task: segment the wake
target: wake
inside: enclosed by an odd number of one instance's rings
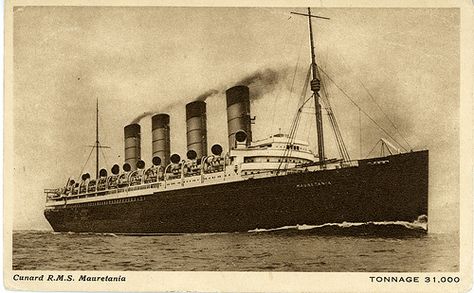
[[[270,233],[280,232],[278,233],[305,235],[303,234],[320,235],[331,235],[354,236],[358,235],[375,236],[414,236],[426,234],[428,230],[426,217],[421,217],[414,222],[400,221],[366,222],[364,223],[344,222],[340,223],[327,223],[320,225],[305,225],[285,226],[276,228],[264,229],[259,228],[247,231],[251,233]]]

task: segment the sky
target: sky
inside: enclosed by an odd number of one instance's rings
[[[309,97],[309,93],[301,94],[310,60],[306,17],[291,15],[290,11],[305,12],[306,8],[197,8],[147,7],[14,7],[13,54],[13,147],[14,191],[14,229],[51,229],[42,215],[45,201],[43,189],[62,187],[70,176],[78,178],[82,171],[94,173],[94,156],[85,164],[95,140],[95,101],[99,100],[100,143],[111,147],[100,154],[101,166],[110,169],[114,163],[123,164],[123,127],[142,116],[142,157],[147,165],[151,165],[151,119],[148,113],[167,113],[171,115],[171,152],[184,156],[186,146],[184,105],[211,90],[216,93],[207,98],[208,147],[217,142],[227,148],[227,134],[224,90],[251,76],[263,76],[263,80],[251,84],[251,114],[256,117],[253,132],[254,141],[279,132],[288,132],[301,99]],[[318,65],[362,108],[362,113],[328,80],[322,77],[351,158],[364,158],[382,136],[395,144],[393,138],[407,149],[430,150],[429,223],[430,231],[457,231],[459,218],[459,13],[458,9],[338,8],[315,8],[312,12],[332,19],[313,21]],[[314,105],[305,105],[297,135],[315,149]],[[338,156],[328,121],[323,118],[328,157]],[[387,133],[380,130],[370,119],[377,122]]]

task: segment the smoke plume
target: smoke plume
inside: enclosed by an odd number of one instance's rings
[[[276,85],[282,81],[287,74],[288,70],[287,68],[275,69],[267,68],[265,69],[259,70],[247,76],[240,80],[237,84],[247,86],[251,88],[252,96],[251,98],[255,100],[263,97],[265,94],[274,90]]]
[[[155,112],[149,111],[145,112],[143,112],[143,113],[134,118],[130,124],[134,124],[139,122],[142,118],[153,115],[154,113],[155,115]]]
[[[132,120],[130,124],[139,123],[141,119],[142,119],[148,116],[151,116],[160,112],[162,112],[175,106],[179,104],[180,104],[180,102],[176,102],[167,105],[161,109],[160,110],[143,112],[143,113],[137,116]],[[219,93],[219,91],[214,89],[211,89],[198,96],[193,100],[198,101],[206,101],[206,99],[214,95]]]
[[[195,100],[198,101],[206,101],[206,99],[220,92],[214,89],[211,89],[202,94],[198,96]]]
[[[251,88],[251,99],[256,100],[262,98],[266,94],[274,90],[276,85],[277,85],[285,79],[288,74],[288,68],[281,68],[277,69],[271,68],[264,69],[258,70],[240,80],[235,84],[247,86]],[[167,105],[161,109],[156,111],[150,111],[144,112],[136,117],[132,120],[131,124],[138,123],[142,119],[148,116],[151,116],[157,113],[162,112],[177,105],[182,101],[173,103]],[[206,101],[210,97],[215,95],[219,93],[219,91],[215,89],[210,89],[195,98],[194,101]]]

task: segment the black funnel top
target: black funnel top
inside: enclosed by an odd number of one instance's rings
[[[197,117],[202,116],[206,114],[206,103],[203,101],[193,101],[195,102],[188,103],[186,106],[186,120],[187,120],[193,117]]]
[[[247,103],[249,100],[249,88],[246,86],[240,85],[232,87],[227,90],[226,91],[226,97],[227,107],[234,104],[239,103],[243,103],[243,102]]]
[[[170,116],[167,114],[158,114],[153,116],[152,117],[152,129],[162,128],[170,124]]]
[[[140,132],[140,125],[138,124],[131,124],[127,126],[125,126],[124,130],[124,134],[125,138],[133,137],[137,137]]]

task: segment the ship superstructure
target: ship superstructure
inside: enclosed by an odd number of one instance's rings
[[[141,128],[139,124],[129,124],[124,129],[124,144],[125,162],[121,169],[119,165],[113,165],[110,175],[106,169],[100,169],[98,179],[92,179],[88,173],[83,174],[80,181],[69,180],[64,189],[47,189],[47,207],[69,205],[79,202],[86,202],[93,197],[97,200],[105,200],[107,195],[122,193],[124,197],[129,191],[153,189],[157,191],[239,181],[249,179],[283,175],[293,173],[321,170],[318,160],[311,150],[307,142],[295,139],[286,134],[279,133],[262,140],[252,142],[250,136],[246,133],[251,133],[249,98],[249,88],[245,86],[236,86],[227,90],[228,115],[229,151],[224,155],[222,145],[214,144],[211,148],[211,154],[207,155],[206,103],[201,101],[186,104],[187,156],[184,160],[177,154],[170,154],[170,138],[169,115],[162,113],[152,116],[152,138],[153,166],[145,168],[146,163],[140,159],[141,153]],[[333,160],[326,169],[343,167],[342,160]]]

